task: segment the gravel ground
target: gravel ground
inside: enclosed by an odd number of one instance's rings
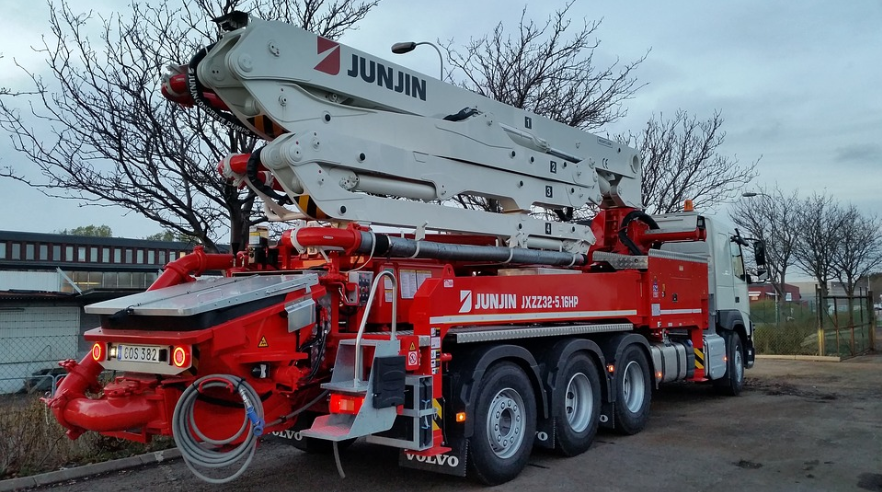
[[[602,432],[591,449],[579,457],[564,459],[547,452],[535,451],[527,468],[515,481],[490,489],[469,480],[398,468],[396,451],[357,441],[341,458],[348,478],[339,479],[332,457],[308,455],[286,445],[267,443],[260,448],[250,469],[235,482],[220,486],[210,486],[193,477],[180,460],[49,487],[71,491],[153,491],[253,490],[263,492],[308,490],[362,492],[391,490],[516,490],[522,492],[557,490],[628,491],[882,491],[882,355],[860,357],[842,363],[760,359],[755,368],[748,371],[745,392],[738,398],[717,397],[708,385],[683,384],[667,387],[653,395],[652,420],[641,434],[626,437]]]

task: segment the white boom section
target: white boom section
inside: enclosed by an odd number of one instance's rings
[[[252,19],[246,27],[225,34],[197,67],[199,82],[215,92],[242,122],[271,142],[264,148],[260,159],[293,198],[307,193],[323,213],[337,219],[389,225],[497,235],[509,239],[509,245],[582,250],[595,240],[588,226],[539,220],[527,215],[533,206],[556,209],[606,201],[608,205],[640,207],[641,158],[635,149],[433,79],[284,23]],[[462,193],[497,200],[504,214],[438,206],[435,202],[451,199]],[[376,195],[411,198],[419,201],[404,201]]]

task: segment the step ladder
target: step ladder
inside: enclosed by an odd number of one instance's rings
[[[300,432],[302,436],[330,441],[341,441],[370,435],[390,430],[393,426],[398,415],[398,406],[404,404],[405,382],[405,358],[399,355],[400,343],[396,336],[397,322],[397,295],[393,296],[392,315],[392,330],[388,339],[363,339],[364,331],[378,286],[383,276],[391,279],[393,291],[397,291],[397,282],[391,271],[384,271],[375,276],[356,338],[340,341],[331,381],[321,386],[331,393],[332,407],[335,399],[345,399],[349,402],[361,402],[358,407],[350,408],[348,413],[333,413],[317,417],[310,428]],[[369,376],[364,380],[364,354],[367,349],[373,349],[373,359]]]

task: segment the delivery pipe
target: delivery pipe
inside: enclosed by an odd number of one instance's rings
[[[196,246],[193,252],[187,255],[167,264],[163,272],[157,279],[147,290],[150,291],[170,286],[179,284],[184,281],[192,275],[198,275],[210,270],[221,270],[231,268],[234,264],[234,256],[231,254],[206,254],[202,246]]]
[[[402,258],[428,258],[452,261],[471,261],[497,263],[528,264],[556,266],[579,266],[587,263],[587,256],[582,254],[531,249],[442,243],[428,240],[418,240],[352,229],[343,229],[308,227],[291,230],[285,233],[282,240],[286,245],[302,251],[309,247],[328,247],[341,249],[348,254],[369,254]]]

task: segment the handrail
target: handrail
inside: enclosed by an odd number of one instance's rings
[[[371,288],[365,310],[360,323],[356,338],[355,347],[354,377],[353,381],[355,389],[361,384],[362,364],[362,360],[361,343],[365,326],[372,307],[375,294],[380,281],[384,276],[388,276],[392,282],[393,287],[392,308],[392,322],[391,341],[396,340],[397,318],[397,300],[398,296],[397,281],[393,273],[389,270],[385,270],[376,275]]]

